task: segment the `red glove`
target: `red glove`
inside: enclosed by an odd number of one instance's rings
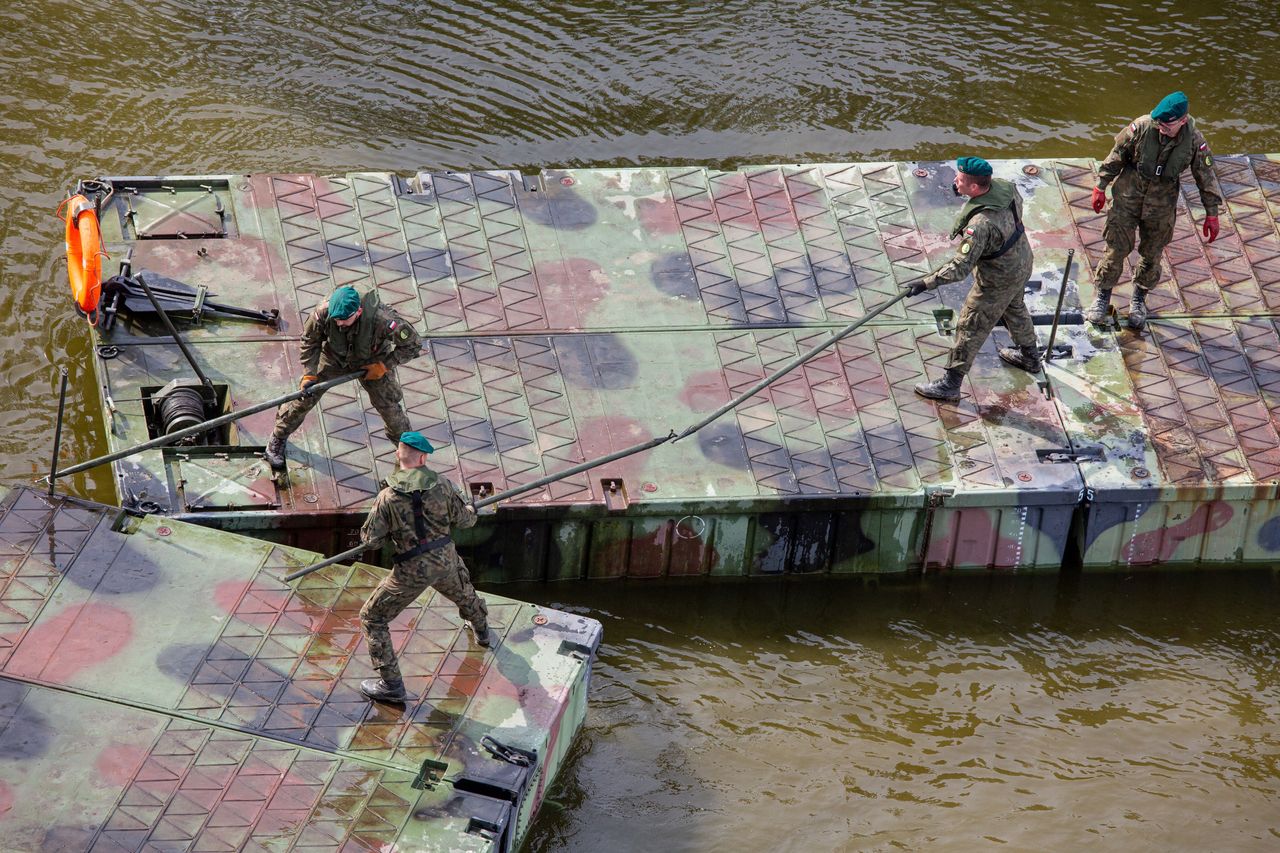
[[[1212,243],[1217,237],[1219,233],[1219,218],[1216,216],[1206,216],[1203,227],[1203,234],[1207,239],[1207,243]]]
[[[1105,191],[1095,186],[1092,192],[1092,208],[1095,213],[1101,213],[1105,207],[1106,201],[1106,196]]]
[[[386,366],[381,362],[375,362],[364,366],[366,372],[364,378],[367,381],[375,381],[384,377],[387,372]]]

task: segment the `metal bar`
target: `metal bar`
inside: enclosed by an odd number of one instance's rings
[[[1043,361],[1047,362],[1053,358],[1053,349],[1061,311],[1068,285],[1074,254],[1074,248],[1068,250],[1067,257],[1054,315],[1054,319]]]
[[[209,420],[131,447],[73,465],[59,472],[59,477],[76,473],[98,465],[116,461],[141,452],[170,444],[192,435],[230,423],[245,417],[308,395],[321,393],[329,389],[364,376],[366,371],[361,370],[310,385],[306,391],[297,391]]]
[[[161,318],[168,331],[193,369],[197,376],[208,392],[212,394],[213,385],[211,381],[203,372],[198,365],[193,354],[189,349],[142,275],[140,274],[133,278],[140,284],[154,308]]]
[[[50,497],[54,495],[61,439],[68,379],[68,370],[64,365],[61,369],[61,378],[58,408],[57,412],[53,450],[50,469],[48,493]]]
[[[675,442],[693,434],[735,408],[792,370],[810,360],[820,352],[855,331],[865,323],[893,305],[909,296],[911,291],[905,288],[896,296],[873,309],[859,319],[849,324],[839,331],[832,334],[829,338],[794,358],[783,367],[768,376],[699,422],[687,428],[671,441]]]
[[[289,574],[284,577],[284,581],[290,582],[314,572],[345,560],[354,558],[367,550],[369,546],[362,544]]]

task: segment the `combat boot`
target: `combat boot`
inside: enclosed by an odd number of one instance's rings
[[[1127,324],[1130,329],[1135,331],[1143,329],[1150,312],[1145,302],[1146,291],[1135,287],[1129,308]]]
[[[407,697],[402,678],[385,679],[381,678],[363,680],[360,685],[360,691],[370,700],[395,703],[403,703]]]
[[[273,470],[281,471],[286,469],[286,444],[287,436],[277,436],[273,434],[270,438],[264,450],[264,457]]]
[[[999,349],[998,354],[1001,359],[1009,364],[1032,373],[1039,373],[1042,369],[1042,365],[1038,347],[1032,346],[1024,346],[1017,349],[1009,347]]]
[[[913,388],[917,394],[930,399],[949,401],[958,401],[961,397],[961,385],[964,375],[953,369],[948,368],[940,379],[927,383],[918,384]]]
[[[469,622],[468,626],[474,634],[475,640],[480,646],[488,648],[493,646],[497,637],[486,624],[482,628],[478,627],[473,623]]]
[[[1095,300],[1083,314],[1086,321],[1099,325],[1105,325],[1109,316],[1111,289],[1100,289]]]

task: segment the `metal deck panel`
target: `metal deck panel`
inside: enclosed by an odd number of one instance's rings
[[[144,770],[153,763],[143,747],[165,732],[182,731],[181,740],[234,741],[241,752],[268,751],[285,761],[271,766],[283,773],[299,755],[324,763],[330,775],[360,775],[343,794],[356,803],[383,774],[410,783],[430,761],[443,763],[439,774],[446,784],[490,770],[495,763],[479,745],[485,734],[543,756],[539,771],[551,779],[585,712],[585,681],[601,628],[593,621],[489,595],[490,620],[503,642],[493,651],[479,648],[462,629],[455,606],[432,593],[397,619],[392,628],[411,698],[405,707],[369,703],[358,692],[359,679],[372,676],[359,629],[358,610],[382,573],[365,565],[327,568],[289,587],[280,577],[315,560],[313,554],[159,517],[136,518],[113,508],[21,490],[5,493],[0,504],[0,678],[7,715],[0,726],[45,716],[44,708],[73,700],[108,709],[31,732],[11,727],[2,736],[22,745],[48,737],[68,738],[56,754],[70,766],[91,761],[114,742],[115,726],[99,722],[121,717],[120,730],[138,735],[122,747]],[[0,750],[0,783],[30,803],[41,771],[24,764],[25,754]],[[159,840],[165,803],[161,796],[142,817],[132,813],[130,830]],[[219,784],[195,786],[214,799],[235,787],[233,762],[221,761]],[[124,825],[118,811],[94,824],[82,813],[74,826],[96,826],[90,840]],[[419,792],[401,793],[403,814],[387,826],[389,840],[401,831]],[[185,773],[158,758],[170,776],[120,777],[119,781],[174,782]],[[254,789],[258,800],[271,800],[281,782],[278,774]],[[240,828],[247,830],[247,798],[229,797]],[[196,746],[183,752],[185,767],[201,764]],[[73,744],[92,739],[98,747],[77,752]]]
[[[373,288],[429,336],[428,355],[400,368],[410,417],[441,448],[432,461],[458,482],[503,489],[686,425],[805,346],[877,305],[951,254],[948,233],[960,203],[950,192],[951,163],[753,165],[730,173],[691,167],[544,171],[536,177],[511,172],[234,176],[160,179],[145,198],[146,228],[205,227],[211,205],[190,187],[211,184],[230,212],[227,239],[121,240],[131,223],[110,210],[105,231],[113,256],[134,249],[135,268],[208,285],[227,301],[282,309],[279,333],[215,318],[191,334],[196,346],[230,378],[235,406],[291,390],[301,318],[340,283]],[[989,341],[956,407],[915,398],[910,386],[938,368],[951,341],[944,331],[965,298],[964,282],[899,306],[690,440],[585,473],[510,502],[497,516],[522,529],[546,576],[576,571],[557,562],[562,552],[583,560],[611,549],[603,481],[622,481],[627,493],[626,552],[639,573],[684,573],[699,558],[701,572],[767,572],[775,560],[759,538],[826,537],[828,555],[813,564],[792,541],[781,564],[841,570],[866,563],[835,546],[850,533],[834,521],[800,534],[805,508],[845,500],[877,534],[878,570],[914,554],[995,553],[985,546],[957,551],[942,541],[919,543],[930,494],[954,510],[1085,504],[1090,495],[1129,504],[1157,500],[1264,499],[1280,460],[1267,352],[1280,277],[1280,157],[1250,154],[1216,159],[1226,201],[1220,240],[1207,245],[1194,226],[1201,216],[1193,183],[1183,181],[1183,210],[1152,305],[1158,315],[1146,337],[1067,326],[1058,333],[1076,352],[1049,372],[1058,402],[1044,401],[1031,379],[996,362]],[[390,466],[379,419],[354,386],[331,393],[290,444],[296,468],[277,509],[236,516],[207,511],[208,522],[241,525],[262,536],[309,514],[353,524]],[[1097,166],[1089,160],[996,161],[996,174],[1018,184],[1037,261],[1026,299],[1033,313],[1046,318],[1057,303],[1066,251],[1075,248],[1077,262],[1062,305],[1071,314],[1090,302],[1104,219],[1088,206]],[[101,364],[119,398],[134,381],[158,384],[184,372],[167,344],[141,345],[134,327],[118,330],[121,350],[147,350]],[[699,537],[700,557],[678,557],[681,518],[692,512],[726,551]],[[1103,461],[1050,465],[1036,455],[1080,446],[1104,448]],[[262,443],[270,420],[260,416],[243,425],[239,441]],[[159,490],[160,453],[138,460]],[[644,557],[632,546],[644,538],[663,541]],[[563,523],[538,526],[538,514],[558,513]],[[865,513],[900,510],[916,516],[873,518]],[[793,519],[779,527],[765,517],[780,510]],[[111,438],[113,448],[137,439],[127,431]],[[480,532],[469,544],[493,555]]]

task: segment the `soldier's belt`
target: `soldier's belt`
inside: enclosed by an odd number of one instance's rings
[[[400,563],[421,555],[437,550],[446,546],[453,540],[447,535],[429,540],[424,540],[414,547],[404,552],[394,555],[393,560],[394,563]]]

